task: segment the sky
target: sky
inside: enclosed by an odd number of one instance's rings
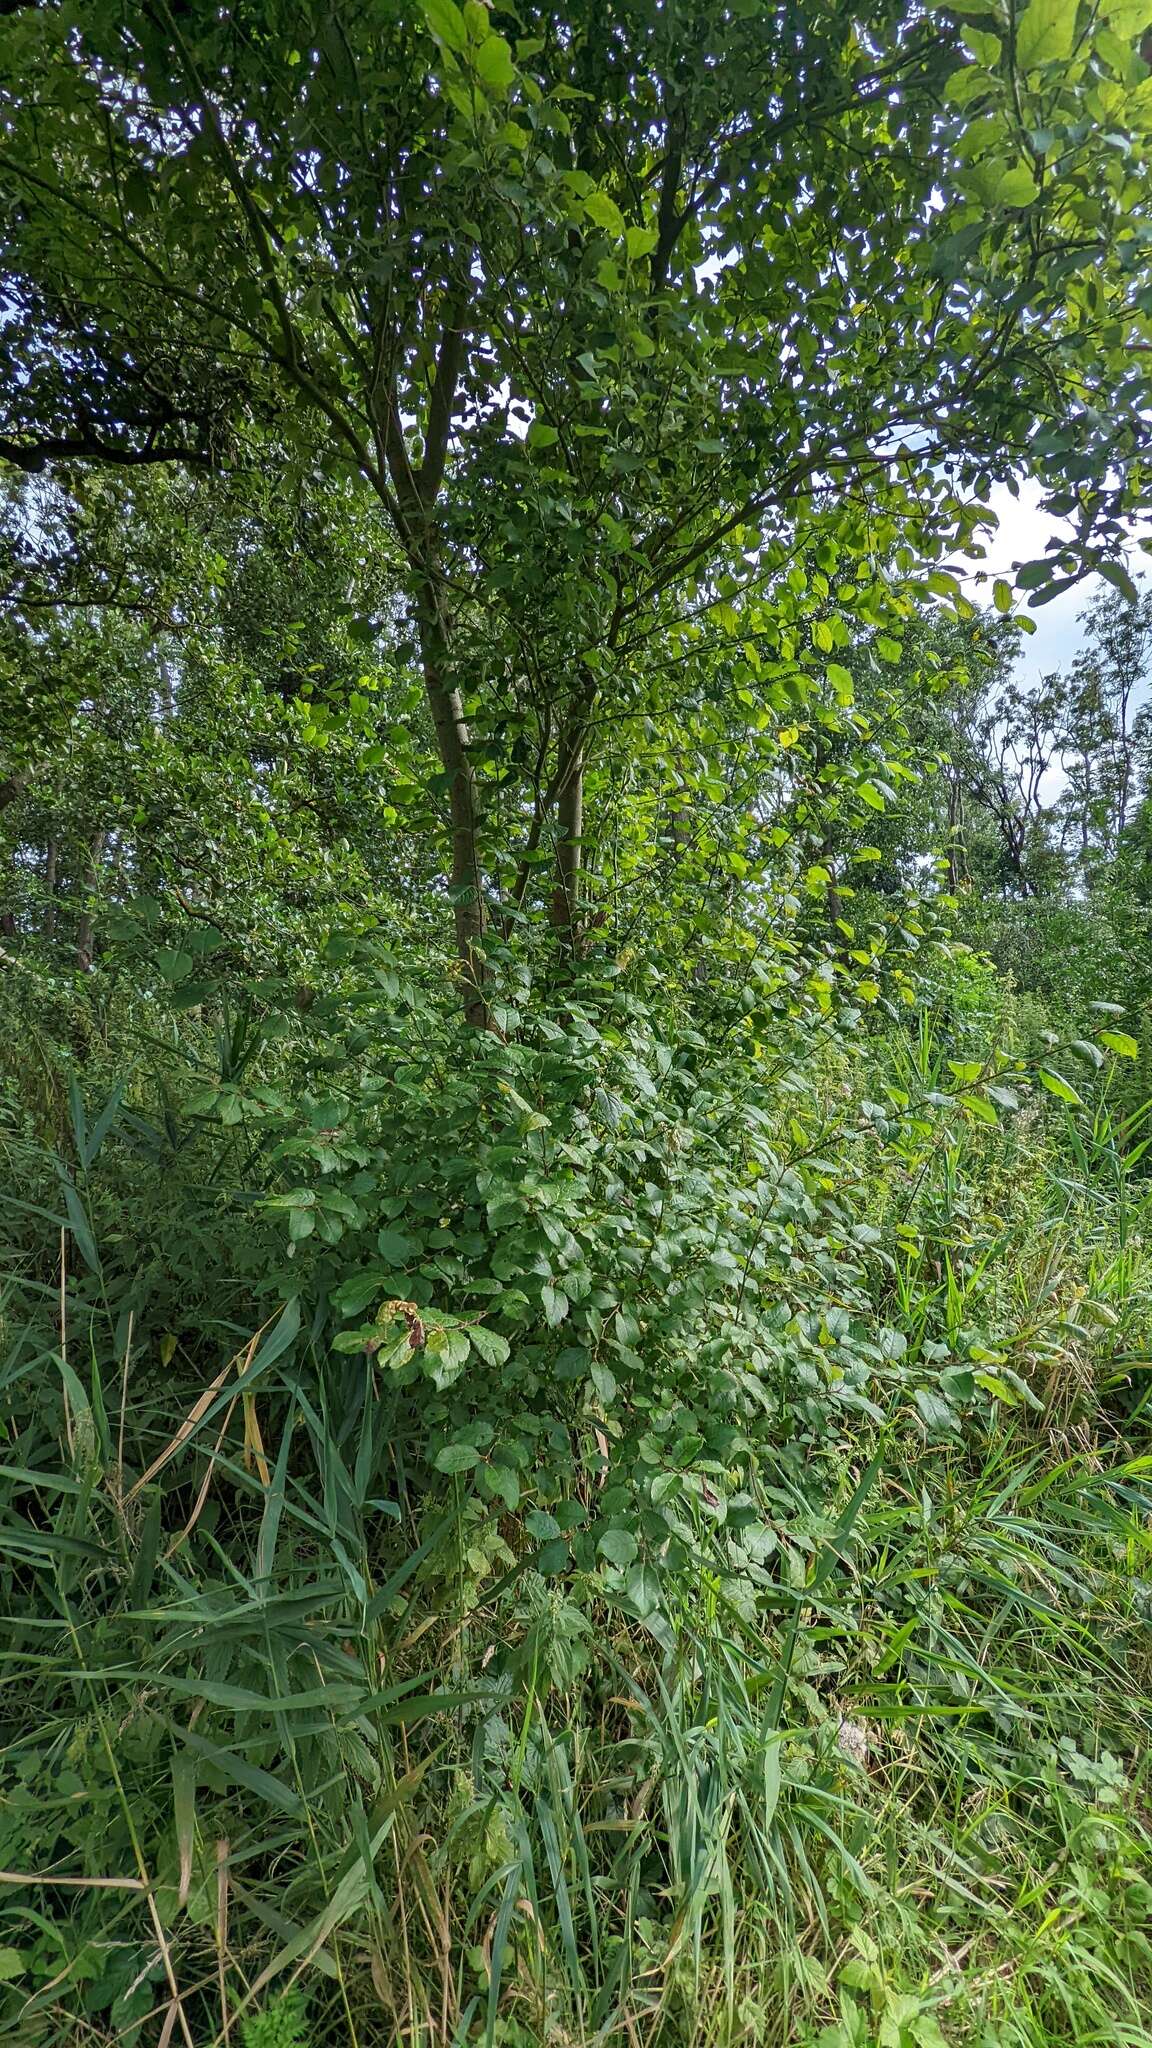
[[[1097,576],[1092,576],[1046,605],[1033,610],[1022,604],[1022,614],[1035,622],[1036,630],[1025,642],[1017,679],[1027,684],[1046,674],[1067,669],[1084,640],[1078,618],[1103,589],[1121,602],[1113,587]],[[999,520],[998,530],[988,543],[986,563],[972,566],[988,569],[989,575],[1013,580],[1013,564],[1041,558],[1051,537],[1067,533],[1062,523],[1045,516],[1040,509],[1041,489],[1037,483],[1025,481],[1016,500],[1004,485],[995,487],[990,503]],[[1147,559],[1134,552],[1127,565],[1138,581],[1146,582],[1151,574]],[[991,581],[978,585],[968,580],[969,594],[985,605],[991,602]]]

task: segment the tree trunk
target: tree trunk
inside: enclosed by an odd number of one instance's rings
[[[25,770],[0,778],[0,810],[8,808],[23,792],[31,778],[31,770]]]
[[[94,915],[86,902],[77,927],[76,944],[76,965],[79,972],[86,973],[91,970],[94,950],[95,936]],[[89,898],[95,888],[98,866],[106,841],[106,833],[101,830],[94,835],[90,848],[89,859],[82,886],[85,899]]]
[[[584,723],[581,717],[563,732],[558,747],[558,785],[556,815],[556,877],[551,906],[551,924],[569,951],[574,951],[580,941],[580,880],[582,857],[584,776]]]
[[[949,893],[955,895],[959,892],[963,825],[963,801],[959,783],[954,777],[949,782],[947,847],[946,851]]]
[[[55,897],[58,856],[58,843],[55,838],[50,838],[46,845],[43,876],[45,903],[42,929],[44,938],[50,939],[54,936],[56,920],[56,902]]]
[[[487,1029],[491,1021],[484,992],[485,968],[482,945],[485,926],[482,872],[479,859],[476,779],[468,752],[469,736],[459,689],[451,680],[447,641],[440,596],[434,574],[426,568],[421,572],[417,593],[417,619],[424,682],[440,757],[448,780],[451,845],[450,878],[457,954],[464,974],[466,1017],[471,1024]]]
[[[557,762],[554,786],[556,823],[555,878],[550,907],[550,923],[568,952],[576,952],[581,936],[580,884],[583,860],[585,774],[589,723],[597,696],[596,677],[586,666],[581,668],[579,686],[560,730],[557,745]]]

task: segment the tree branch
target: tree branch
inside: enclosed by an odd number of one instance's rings
[[[176,463],[212,469],[216,464],[211,450],[186,446],[148,446],[138,448],[107,442],[95,434],[68,436],[45,436],[27,445],[0,437],[0,458],[29,474],[42,473],[51,461],[73,458],[121,466],[166,463]]]
[[[448,306],[437,359],[436,374],[430,398],[424,458],[415,480],[420,500],[426,515],[434,505],[442,483],[464,350],[463,321],[467,300],[462,290],[453,296]]]

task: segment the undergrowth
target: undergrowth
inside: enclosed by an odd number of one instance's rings
[[[666,2048],[1008,2048],[1152,2042],[1152,1815],[1149,1780],[1152,1459],[1145,1404],[1150,1289],[1140,1120],[1031,1093],[1006,1016],[915,1020],[756,1064],[737,1034],[664,1043],[635,997],[603,991],[512,1044],[470,1045],[387,966],[370,1004],[343,985],[287,1038],[248,1015],[149,1022],[127,1071],[103,1074],[98,1044],[46,1091],[14,1068],[5,1105],[2,1546],[6,1634],[0,1786],[0,2028],[27,2048],[500,2044]],[[972,1113],[976,1086],[1008,1087],[1016,1107]],[[973,1037],[1009,1045],[969,1071]]]

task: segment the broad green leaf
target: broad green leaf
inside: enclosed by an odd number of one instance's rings
[[[505,1363],[510,1355],[511,1348],[508,1342],[502,1335],[482,1324],[473,1324],[468,1327],[467,1334],[473,1347],[489,1365],[497,1367]]]
[[[627,230],[624,218],[617,204],[605,190],[598,188],[586,196],[583,202],[584,210],[589,219],[615,236],[623,236]]]
[[[516,72],[509,45],[502,36],[490,32],[471,53],[471,63],[477,74],[489,89],[501,92],[505,91],[515,82]]]
[[[467,48],[468,38],[463,13],[453,0],[420,0],[421,10],[432,34],[443,47],[455,51],[462,51]]]
[[[914,1391],[915,1404],[927,1427],[933,1431],[958,1429],[959,1422],[955,1412],[947,1402],[929,1389],[919,1388]]]
[[[541,1299],[547,1324],[551,1327],[556,1327],[568,1316],[570,1304],[568,1296],[564,1291],[549,1283],[545,1283],[541,1289]]]
[[[597,1547],[599,1554],[612,1564],[622,1569],[631,1565],[637,1557],[638,1547],[636,1538],[626,1530],[615,1528],[604,1532],[599,1539]]]
[[[1022,207],[1030,204],[1038,197],[1039,188],[1035,178],[1029,167],[1022,164],[1007,169],[999,179],[996,188],[996,199],[1000,204],[1011,207]]]
[[[416,1239],[404,1232],[393,1228],[383,1228],[377,1235],[377,1248],[382,1258],[388,1261],[391,1266],[402,1269],[419,1254],[420,1247]]]
[[[628,1574],[625,1586],[626,1595],[642,1618],[647,1618],[658,1610],[661,1604],[661,1583],[658,1575],[649,1564],[640,1562],[633,1564]]]
[[[1029,4],[1017,18],[1015,36],[1015,59],[1018,68],[1025,73],[1043,64],[1068,61],[1075,43],[1078,0],[1029,0]]]
[[[1046,1068],[1039,1068],[1039,1078],[1042,1086],[1055,1097],[1073,1106],[1083,1106],[1080,1096],[1067,1080],[1056,1071]]]
[[[436,1470],[447,1475],[458,1475],[470,1470],[478,1464],[480,1455],[475,1446],[467,1443],[457,1442],[442,1447],[437,1453],[433,1461]]]

